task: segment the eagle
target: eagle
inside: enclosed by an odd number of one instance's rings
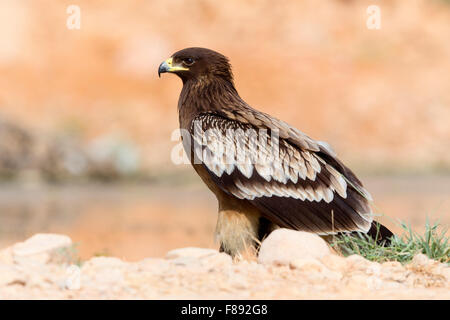
[[[182,81],[183,85],[178,102],[178,113],[183,146],[194,169],[218,200],[218,217],[215,234],[220,246],[220,251],[235,257],[243,254],[248,250],[257,250],[263,239],[278,227],[315,233],[326,238],[331,235],[355,232],[367,233],[383,246],[393,234],[385,227],[374,222],[369,202],[373,199],[355,174],[339,160],[327,143],[315,140],[285,122],[253,108],[242,99],[236,89],[229,59],[222,54],[206,48],[192,47],[177,52],[159,65],[158,73],[175,73]]]

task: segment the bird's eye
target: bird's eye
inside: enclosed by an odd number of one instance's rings
[[[184,64],[189,66],[193,64],[194,63],[194,59],[190,58],[186,58],[182,60],[184,61],[183,62]]]

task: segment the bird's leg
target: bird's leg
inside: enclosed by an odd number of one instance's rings
[[[259,220],[260,216],[257,210],[253,208],[247,208],[232,206],[230,208],[230,202],[225,205],[220,205],[215,235],[216,239],[220,244],[220,251],[227,253],[234,257],[241,255],[251,254],[255,255],[258,247],[258,242]]]

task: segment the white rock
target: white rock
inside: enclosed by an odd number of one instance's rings
[[[205,256],[207,257],[202,258],[202,263],[207,266],[217,268],[228,265],[232,265],[232,260],[231,256],[225,253],[218,253],[218,254],[210,256]]]
[[[128,263],[116,257],[105,257],[101,256],[99,257],[94,257],[88,260],[83,266],[88,265],[90,266],[88,267],[99,268],[106,268],[121,267],[125,267]]]
[[[113,257],[94,257],[84,263],[80,270],[81,280],[81,287],[95,288],[101,291],[105,291],[101,294],[105,294],[113,289],[113,286],[116,287],[124,282],[124,274],[126,273],[126,269],[130,264],[121,260],[121,259]]]
[[[187,248],[182,248],[176,249],[169,251],[166,255],[166,259],[175,259],[184,257],[199,258],[203,258],[207,256],[211,256],[220,253],[216,250],[212,249],[199,248],[193,247],[185,247]]]
[[[242,275],[237,274],[230,278],[229,281],[230,286],[236,289],[240,290],[244,290],[248,288],[249,287],[249,283],[248,278]]]
[[[403,269],[402,264],[400,262],[396,261],[387,261],[381,264],[383,268],[392,269],[399,269],[397,268]]]
[[[345,257],[334,254],[330,254],[321,258],[321,262],[328,268],[332,270],[342,272],[346,270],[347,266],[346,258]]]
[[[164,259],[160,258],[151,257],[149,258],[145,258],[137,263],[144,266],[151,266],[156,264],[167,263]]]
[[[176,258],[170,259],[171,264],[177,266],[196,266],[201,264],[200,259],[194,257],[188,256],[182,256]]]
[[[346,258],[347,268],[348,271],[361,271],[366,272],[368,268],[372,265],[372,262],[359,255],[354,254]]]
[[[290,263],[290,267],[294,269],[298,270],[306,274],[312,279],[318,280],[326,279],[330,280],[337,281],[341,280],[343,276],[341,272],[329,270],[323,263],[316,259],[307,258],[305,259],[296,259]]]
[[[326,267],[320,262],[316,259],[308,258],[299,258],[290,262],[290,264],[291,268],[300,270],[304,272],[321,272],[326,271]]]
[[[21,274],[14,266],[5,264],[0,264],[0,287],[6,285],[10,285],[15,283],[20,284],[25,284],[26,282],[26,277],[23,273]]]
[[[152,273],[157,274],[167,273],[170,269],[172,266],[170,262],[168,260],[160,258],[146,258],[136,264],[138,271],[144,272],[148,272]]]
[[[264,264],[269,264],[288,265],[297,259],[304,259],[308,258],[319,259],[324,256],[330,254],[330,249],[326,242],[317,235],[310,233],[285,229],[277,229],[270,234],[263,242],[259,251],[258,262]]]
[[[194,267],[204,267],[209,269],[212,268],[216,269],[230,264],[232,263],[232,258],[227,254],[218,252],[217,250],[200,248],[188,247],[190,248],[184,248],[176,249],[171,251],[166,254],[166,259],[170,260],[170,263],[177,266]]]
[[[0,251],[0,263],[11,264],[15,263],[14,262],[14,260],[12,252],[12,247],[7,247],[7,248]]]
[[[430,259],[425,255],[420,253],[421,254],[416,254],[413,258],[410,264],[414,269],[419,269],[424,268],[433,263],[434,261]]]
[[[381,264],[380,264],[376,262],[372,262],[371,265],[368,266],[366,270],[366,274],[375,276],[379,276],[381,273]]]
[[[450,287],[450,267],[443,265],[440,270],[440,272],[447,280],[449,285],[447,286]]]
[[[72,246],[72,241],[67,235],[49,234],[36,234],[23,242],[15,244],[12,248],[12,254],[15,263],[24,263],[28,262],[45,264],[51,260],[52,256],[56,254],[58,250]]]

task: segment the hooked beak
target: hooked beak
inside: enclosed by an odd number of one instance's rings
[[[174,65],[173,62],[173,58],[170,58],[161,63],[158,69],[158,75],[160,78],[160,74],[163,73],[169,72],[186,71],[190,69],[183,67],[179,65]]]

